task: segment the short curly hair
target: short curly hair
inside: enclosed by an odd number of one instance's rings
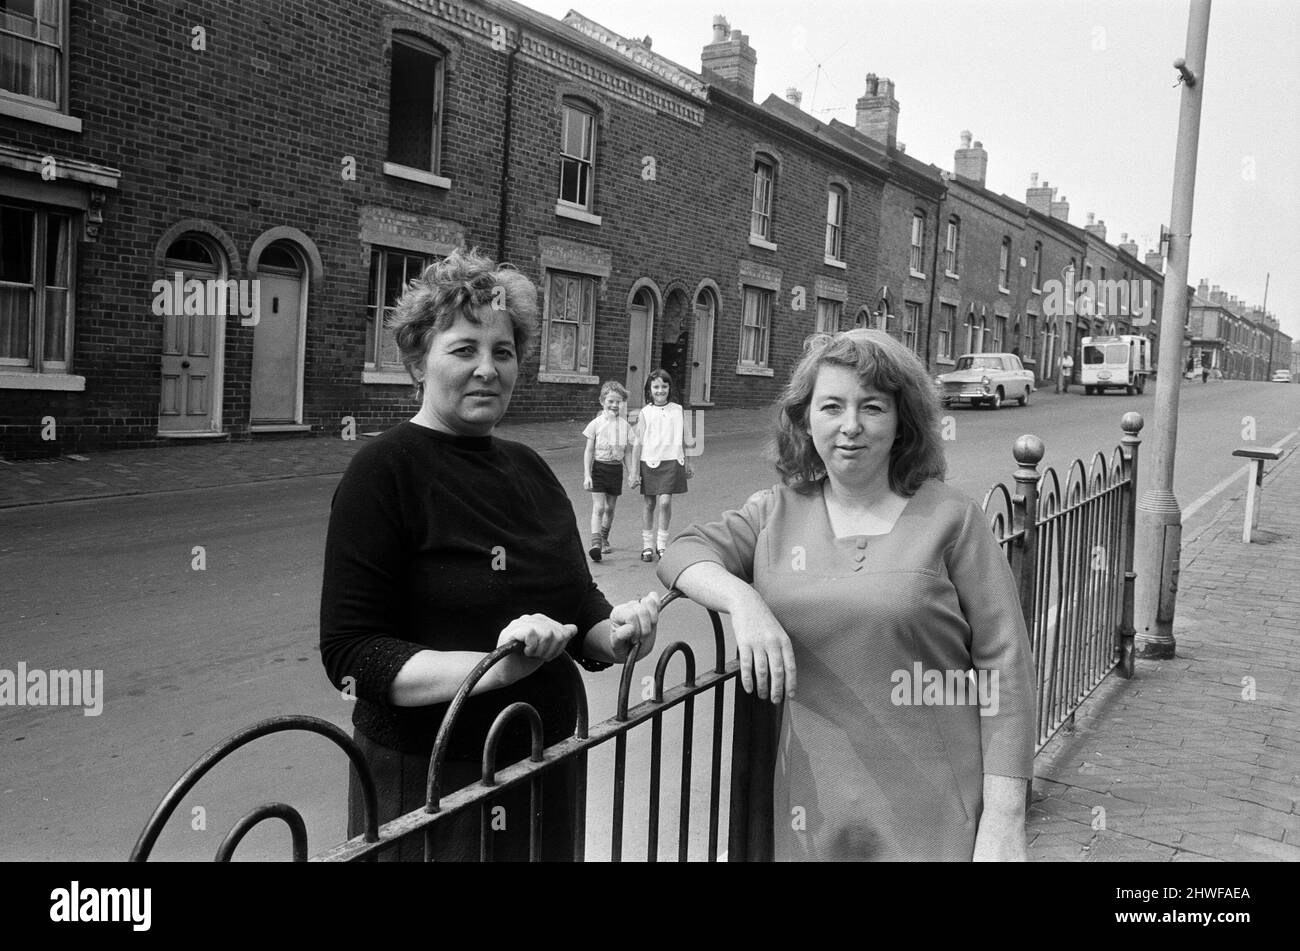
[[[517,359],[521,364],[537,338],[539,319],[537,288],[529,278],[508,264],[498,268],[491,259],[477,250],[459,249],[425,269],[419,277],[409,282],[388,320],[403,363],[419,391],[423,388],[416,371],[424,364],[434,337],[454,324],[460,316],[476,324],[480,321],[474,309],[484,306],[505,310],[511,320]]]
[[[926,480],[945,478],[946,464],[939,432],[939,400],[932,380],[917,355],[881,330],[855,329],[832,334],[819,334],[809,338],[805,350],[778,402],[777,434],[775,440],[776,467],[786,485],[807,492],[825,476],[826,468],[814,445],[808,429],[808,417],[811,399],[820,367],[829,363],[855,371],[861,384],[887,393],[894,399],[898,415],[898,437],[892,449],[888,471],[890,488],[902,495],[912,496]]]

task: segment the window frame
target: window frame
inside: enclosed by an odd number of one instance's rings
[[[1011,247],[1011,240],[1009,236],[1004,236],[1000,245],[998,279],[998,290],[1004,293],[1010,293],[1009,275],[1010,271]]]
[[[81,217],[69,209],[37,205],[7,198],[0,200],[0,206],[33,215],[32,245],[29,266],[29,282],[0,281],[0,286],[23,288],[29,295],[30,305],[27,334],[28,354],[26,358],[0,356],[0,373],[16,373],[36,377],[67,376],[72,374],[75,339],[77,241],[73,230]],[[64,287],[48,285],[46,277],[50,216],[62,217],[65,227]],[[45,355],[48,317],[48,293],[50,289],[63,290],[66,295],[64,307],[62,355],[60,359],[51,359]]]
[[[12,37],[15,42],[56,50],[54,86],[57,99],[52,100],[10,89],[0,88],[0,103],[13,106],[15,112],[29,109],[67,116],[69,97],[69,61],[71,0],[35,0],[39,4],[47,3],[58,11],[57,38],[53,42],[33,36],[28,36],[0,27],[0,36]],[[35,33],[39,33],[41,21],[38,14],[33,21],[36,25]],[[10,13],[11,16],[27,18],[25,14]],[[36,69],[31,72],[35,81]],[[74,131],[80,131],[79,123]]]
[[[838,333],[842,322],[843,302],[832,298],[819,297],[816,301],[815,332],[820,333]],[[829,329],[825,325],[830,314],[834,318]]]
[[[843,186],[832,183],[828,188],[827,218],[826,225],[826,238],[823,257],[830,260],[844,262],[843,245],[844,221],[847,192]],[[832,206],[835,213],[832,218]]]
[[[959,276],[960,218],[952,215],[949,219],[945,241],[945,275],[955,278]]]
[[[539,335],[540,342],[539,373],[556,378],[586,378],[592,376],[595,360],[597,315],[601,286],[601,278],[593,274],[556,268],[546,268],[544,284],[544,307]],[[574,363],[573,368],[556,366],[550,363],[551,337],[555,321],[553,310],[556,301],[555,282],[561,279],[574,281],[581,290],[583,313],[579,313],[577,320],[562,319],[559,323],[575,326]],[[586,358],[584,363],[584,333]]]
[[[776,171],[777,164],[775,158],[762,151],[754,154],[752,175],[753,179],[753,189],[751,195],[750,237],[767,242],[773,242],[772,233]],[[760,169],[767,169],[765,199],[761,210],[759,206]],[[757,223],[764,226],[762,231],[754,229]]]
[[[922,305],[917,302],[904,300],[904,311],[901,317],[901,330],[900,339],[912,352],[916,352],[921,316]]]
[[[390,37],[390,51],[388,109],[389,135],[385,150],[385,162],[389,165],[412,170],[437,177],[442,177],[442,155],[444,139],[443,124],[445,118],[446,78],[449,57],[446,51],[420,35],[396,29]],[[400,46],[434,59],[433,110],[431,140],[428,144],[430,156],[429,167],[397,160],[392,153],[393,105],[393,71],[395,67],[396,50]]]
[[[940,301],[940,317],[937,334],[936,349],[936,360],[952,361],[955,359],[952,352],[953,337],[955,332],[957,309],[957,305]]]
[[[743,284],[741,296],[741,318],[739,322],[740,333],[737,363],[742,367],[765,369],[769,367],[770,351],[770,337],[773,307],[775,302],[776,292],[771,289],[749,284]],[[746,348],[747,337],[757,333],[761,348],[760,359],[750,360],[745,357],[747,349],[758,350],[758,346]],[[758,302],[754,315],[758,320],[751,322],[748,303],[752,298]]]
[[[400,286],[405,287],[410,280],[422,273],[441,256],[430,253],[379,245],[372,245],[366,304],[368,328],[373,328],[373,337],[368,329],[366,349],[363,362],[363,372],[376,373],[406,373],[406,366],[399,360],[395,364],[382,363],[384,335],[389,317],[395,308],[383,301],[384,289],[387,285],[388,268],[390,256],[421,259],[422,263],[417,274],[413,275],[405,268]],[[375,255],[379,255],[379,266],[375,266]]]
[[[1033,254],[1033,262],[1031,274],[1031,291],[1035,293],[1040,293],[1042,288],[1041,279],[1042,253],[1043,247],[1041,241],[1036,241]]]
[[[565,96],[561,101],[559,164],[559,179],[557,199],[557,206],[594,214],[595,198],[596,161],[599,137],[600,111],[596,106],[575,97]],[[590,122],[589,137],[589,157],[571,155],[567,151],[570,112],[580,115]],[[587,172],[585,202],[576,202],[564,196],[565,161],[576,162],[580,171],[585,167]]]
[[[911,226],[909,256],[909,273],[915,277],[924,278],[924,250],[926,227],[926,215],[920,209],[913,212]]]

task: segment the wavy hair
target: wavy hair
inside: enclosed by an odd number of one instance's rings
[[[508,264],[498,268],[491,259],[476,250],[459,249],[425,269],[419,277],[410,281],[388,320],[404,365],[416,385],[417,395],[422,395],[422,384],[415,373],[425,362],[434,336],[452,326],[460,316],[475,324],[482,323],[475,310],[484,306],[506,311],[511,321],[517,359],[521,364],[537,338],[539,319],[537,288],[529,278]]]
[[[939,433],[939,403],[932,379],[915,353],[880,330],[855,329],[832,334],[820,334],[810,337],[788,383],[778,400],[777,434],[775,440],[776,467],[785,485],[808,491],[826,475],[825,465],[817,452],[808,429],[809,408],[819,369],[824,365],[843,366],[855,372],[862,386],[880,390],[893,398],[898,416],[898,436],[891,450],[888,474],[891,490],[909,497],[927,480],[945,478],[946,464]]]

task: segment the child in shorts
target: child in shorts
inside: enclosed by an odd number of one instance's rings
[[[589,554],[593,561],[600,562],[603,555],[612,551],[608,538],[617,501],[621,491],[625,458],[632,455],[636,437],[626,418],[627,389],[617,382],[609,380],[602,385],[599,396],[602,412],[583,429],[587,441],[584,456],[584,489],[592,492],[591,539]]]

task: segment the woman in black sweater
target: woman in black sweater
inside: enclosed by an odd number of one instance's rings
[[[321,609],[322,663],[335,686],[357,700],[352,723],[380,790],[380,824],[423,806],[430,751],[449,702],[483,654],[513,639],[527,645],[488,671],[463,709],[450,741],[442,788],[444,794],[479,780],[483,740],[495,715],[515,700],[531,703],[542,716],[547,746],[572,735],[577,712],[557,656],[564,651],[593,671],[649,652],[654,642],[659,599],[653,595],[612,608],[591,579],[569,497],[545,462],[529,447],[491,435],[510,402],[520,362],[537,332],[537,291],[529,279],[474,252],[456,252],[410,283],[390,318],[397,345],[423,399],[418,414],[359,449],[335,493],[327,538]],[[543,858],[571,856],[572,776],[559,767],[545,774]],[[527,787],[523,787],[492,813],[495,857],[527,857]],[[438,858],[476,859],[480,828],[476,814],[440,826]],[[527,730],[517,721],[502,739],[499,766],[527,756]],[[349,837],[364,830],[360,787],[354,775],[349,790]],[[422,844],[415,842],[385,854],[390,859],[423,859]]]

